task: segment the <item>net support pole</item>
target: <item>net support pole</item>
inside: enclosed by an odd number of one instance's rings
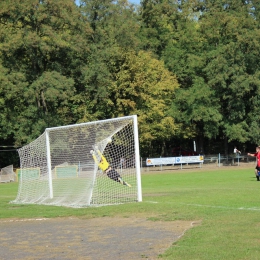
[[[47,128],[46,131],[46,141],[47,163],[47,171],[48,175],[49,191],[50,197],[52,200],[53,196],[53,188],[52,179],[51,162],[51,158],[50,147],[49,136],[49,132]]]
[[[140,162],[139,146],[139,142],[138,129],[137,115],[134,115],[133,117],[134,129],[134,133],[135,151],[135,161],[136,165],[137,183],[137,199],[140,203],[142,200],[142,196],[141,179]]]

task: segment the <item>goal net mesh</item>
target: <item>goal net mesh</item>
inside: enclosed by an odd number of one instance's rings
[[[139,149],[135,131],[134,130],[134,116],[118,118],[46,129],[44,133],[34,141],[18,150],[20,161],[20,167],[18,176],[19,184],[18,193],[16,199],[11,203],[28,204],[39,204],[76,207],[97,206],[115,204],[138,201],[138,183],[140,171],[140,164],[136,162],[136,152],[139,157]],[[98,164],[103,155],[109,164],[120,176],[124,182],[129,184],[129,186],[123,184],[108,177],[106,173],[100,169],[92,157],[91,150],[99,151],[101,155],[97,155]]]

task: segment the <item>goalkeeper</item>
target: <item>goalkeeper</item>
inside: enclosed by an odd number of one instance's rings
[[[117,171],[111,167],[109,163],[108,163],[106,159],[101,153],[98,149],[97,152],[99,155],[101,159],[100,158],[100,162],[98,162],[95,152],[92,149],[90,152],[92,155],[95,162],[102,171],[107,174],[107,176],[111,179],[129,187],[131,187],[131,185],[124,181]]]

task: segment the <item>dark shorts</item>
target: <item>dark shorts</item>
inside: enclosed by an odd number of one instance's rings
[[[120,176],[116,171],[115,169],[112,169],[108,171],[107,176],[111,179],[116,180],[114,181],[118,181],[118,179]]]
[[[256,166],[255,170],[256,168],[258,172],[259,170],[260,172],[260,166]]]

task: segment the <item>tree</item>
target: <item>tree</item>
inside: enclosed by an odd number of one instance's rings
[[[116,2],[109,0],[89,0],[85,1],[81,1],[81,9],[93,31],[92,39],[89,45],[90,51],[88,61],[82,71],[81,85],[85,87],[74,97],[74,114],[78,122],[83,122],[111,117],[113,113],[107,109],[106,105],[109,101],[109,87],[117,80],[113,75],[114,72],[120,70],[120,65],[123,58],[122,54],[131,50],[138,50],[138,40],[137,36],[138,30],[137,17],[134,11],[134,7],[124,0]]]
[[[142,0],[141,3],[141,7],[140,11],[141,19],[140,36],[142,45],[142,49],[148,51],[152,52],[160,58],[164,50],[168,43],[172,41],[175,37],[176,24],[179,18],[178,5],[176,1],[160,0]]]
[[[34,139],[41,134],[46,127],[54,126],[68,122],[71,123],[73,118],[70,112],[69,101],[80,87],[78,77],[81,73],[81,69],[85,64],[85,60],[88,53],[88,40],[91,35],[91,30],[86,21],[73,1],[67,0],[54,0],[42,1],[26,0],[22,2],[15,0],[11,3],[3,1],[0,4],[0,60],[3,66],[0,67],[3,84],[1,96],[6,102],[0,108],[4,112],[5,120],[1,122],[0,139],[6,137],[7,133],[11,139],[13,137],[17,145],[25,144]]]
[[[151,53],[141,51],[136,55],[132,52],[122,54],[123,59],[119,71],[114,71],[114,84],[109,87],[109,101],[107,110],[112,112],[113,117],[132,114],[137,114],[139,119],[140,140],[143,156],[153,152],[159,154],[164,154],[165,142],[171,138],[175,134],[177,126],[172,118],[169,114],[169,110],[175,91],[178,87],[177,78],[165,68],[164,63],[152,57]],[[155,142],[159,143],[159,148],[154,146]]]
[[[249,141],[258,142],[258,130],[252,128],[259,124],[259,117],[255,109],[258,105],[259,71],[258,67],[259,61],[259,32],[256,15],[252,15],[253,11],[252,6],[249,2],[239,1],[198,1],[192,1],[187,4],[183,1],[181,16],[176,33],[179,39],[169,42],[163,53],[163,58],[167,67],[177,75],[180,86],[174,101],[172,114],[178,123],[182,123],[184,129],[189,129],[183,132],[185,136],[188,131],[191,137],[199,139],[221,137],[225,140],[225,152],[228,153],[228,142],[235,141],[243,143]]]
[[[223,116],[220,131],[223,135],[226,142],[226,153],[227,151],[227,142],[234,140],[243,143],[249,141],[258,143],[260,139],[255,134],[260,132],[252,126],[258,125],[260,122],[256,111],[259,104],[259,69],[257,64],[259,64],[259,40],[260,32],[257,25],[257,22],[251,14],[251,7],[250,3],[233,1],[226,6],[222,6],[220,2],[212,6],[211,12],[201,17],[201,31],[204,35],[208,45],[207,64],[204,70],[206,79],[209,86],[214,89],[218,96],[220,106],[220,111]],[[214,28],[215,33],[209,28]]]
[[[155,141],[160,142],[160,150],[155,152],[163,153],[163,149],[165,140],[170,138],[174,132],[176,127],[172,118],[167,115],[173,96],[174,91],[178,85],[175,77],[164,68],[164,64],[153,58],[151,53],[143,52],[139,52],[139,41],[138,35],[139,29],[137,17],[132,5],[130,5],[125,1],[118,1],[117,4],[110,0],[104,1],[91,0],[89,1],[82,1],[82,10],[93,30],[93,43],[89,46],[92,50],[89,61],[83,74],[86,88],[75,100],[75,105],[80,116],[78,122],[123,116],[133,114],[139,114],[140,142],[143,154],[147,154],[148,146],[151,153]]]

